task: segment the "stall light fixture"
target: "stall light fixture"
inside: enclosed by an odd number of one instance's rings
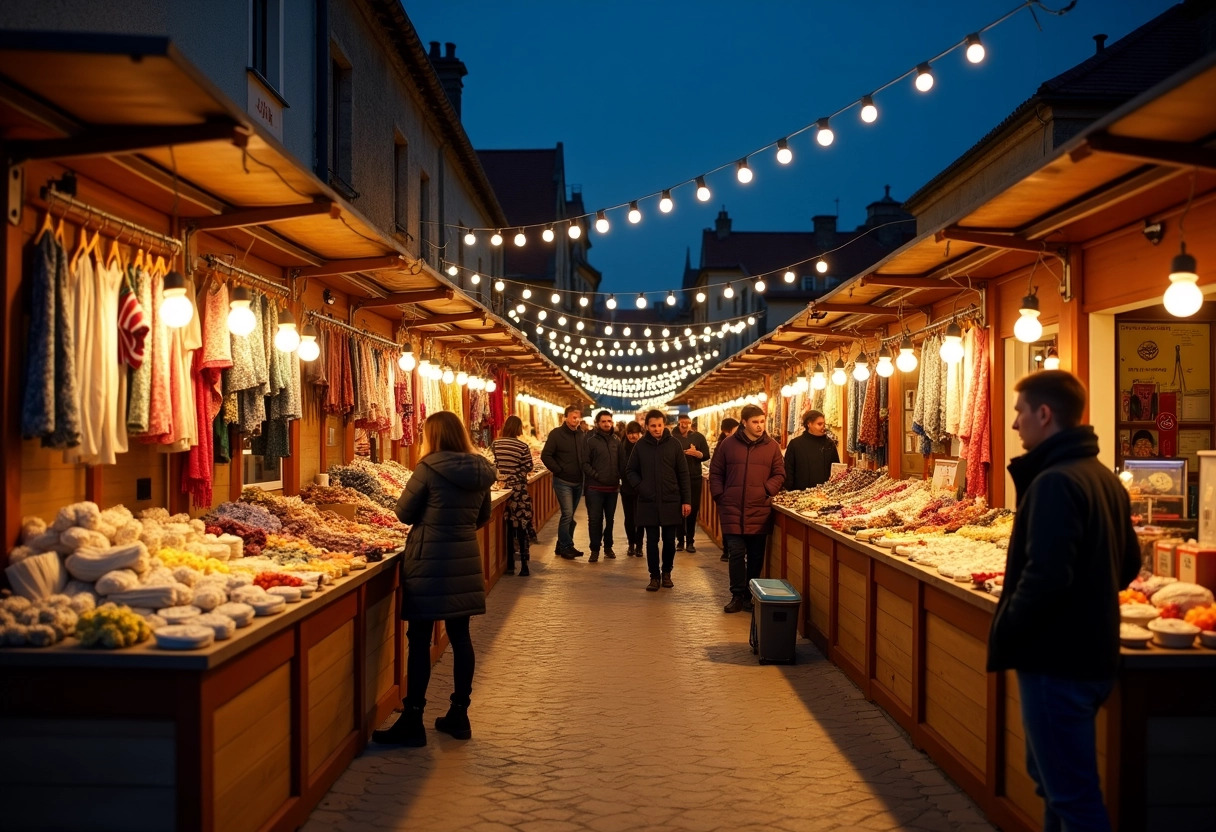
[[[275,347],[280,351],[289,353],[294,351],[300,344],[301,340],[294,317],[289,309],[283,309],[279,316],[278,327],[274,340]]]
[[[696,197],[698,201],[705,202],[710,200],[712,195],[710,190],[707,185],[704,176],[698,176],[696,179]]]
[[[871,374],[869,368],[868,358],[863,351],[855,361],[853,373],[853,378],[859,382],[864,382],[869,380]]]
[[[238,336],[248,336],[256,326],[256,318],[251,308],[252,296],[247,288],[238,285],[233,291],[230,302],[230,309],[228,317],[228,328],[231,333]]]
[[[923,93],[930,91],[934,85],[934,77],[929,63],[925,62],[918,65],[916,69],[915,84],[916,89]]]
[[[312,323],[308,323],[304,327],[302,331],[300,344],[297,350],[297,354],[301,361],[307,362],[311,362],[317,359],[320,354],[320,348],[317,342],[318,333],[315,327]]]
[[[1190,317],[1200,310],[1203,303],[1203,295],[1197,284],[1198,277],[1196,259],[1186,251],[1185,242],[1181,242],[1181,252],[1173,258],[1169,277],[1170,285],[1164,293],[1163,302],[1167,312],[1176,317]]]
[[[1043,368],[1046,370],[1058,370],[1060,367],[1060,359],[1055,346],[1053,345],[1048,350],[1043,363]]]
[[[847,379],[844,362],[838,358],[835,363],[831,377],[832,383],[838,386],[842,386],[846,383]]]
[[[946,330],[940,353],[942,360],[951,365],[956,364],[964,357],[964,348],[962,342],[962,331],[957,322],[952,321]]]
[[[864,123],[871,124],[877,120],[878,114],[878,110],[874,102],[872,95],[864,95],[861,101],[860,117]]]
[[[815,390],[822,390],[826,388],[827,384],[827,375],[821,362],[817,361],[813,369],[810,383],[810,387]]]
[[[659,203],[659,210],[663,213],[670,213],[674,207],[674,203],[672,199],[670,190],[663,190]]]
[[[899,354],[896,360],[896,366],[901,372],[908,373],[915,371],[918,365],[918,361],[915,352],[914,346],[910,336],[905,334],[900,344]]]
[[[888,347],[884,344],[881,348],[878,354],[876,369],[877,374],[883,378],[890,378],[894,373],[895,367],[892,361],[892,354]]]
[[[193,303],[187,295],[185,278],[180,272],[172,271],[165,276],[163,286],[163,297],[159,312],[166,327],[173,328],[180,328],[185,326],[193,319],[194,313]]]
[[[972,64],[978,64],[983,61],[986,55],[986,50],[982,43],[978,34],[972,34],[967,36],[966,41],[967,45],[965,54],[968,61]]]
[[[789,147],[787,138],[778,139],[776,158],[779,163],[783,165],[791,164],[793,156],[792,151]]]
[[[1019,313],[1020,317],[1016,322],[1014,328],[1014,334],[1017,340],[1024,343],[1033,343],[1039,340],[1043,330],[1041,322],[1039,320],[1040,306],[1033,286],[1030,293],[1023,297]]]

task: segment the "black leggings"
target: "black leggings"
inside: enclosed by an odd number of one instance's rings
[[[403,704],[420,708],[424,706],[431,673],[430,647],[435,624],[434,620],[410,620],[408,624],[407,694]],[[470,616],[445,619],[445,627],[452,649],[453,657],[454,691],[451,702],[467,707],[470,702],[475,665],[475,656],[470,634]]]

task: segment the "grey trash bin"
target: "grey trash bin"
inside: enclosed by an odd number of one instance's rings
[[[787,581],[780,579],[751,579],[749,586],[754,602],[751,625],[750,644],[760,663],[794,663],[797,634],[797,625],[801,596]]]

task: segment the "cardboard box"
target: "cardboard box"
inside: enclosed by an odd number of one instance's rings
[[[1155,542],[1155,555],[1153,560],[1152,569],[1155,575],[1166,577],[1177,577],[1177,547],[1185,542],[1180,538],[1165,538]]]
[[[1216,547],[1203,546],[1199,544],[1184,544],[1177,546],[1177,576],[1180,581],[1198,584],[1216,592]]]

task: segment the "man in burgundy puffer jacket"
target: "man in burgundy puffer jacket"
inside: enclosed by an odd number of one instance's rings
[[[752,604],[747,581],[760,576],[763,566],[767,536],[772,527],[771,499],[782,489],[785,477],[784,462],[779,444],[765,433],[766,417],[760,406],[748,405],[743,408],[741,415],[742,428],[720,443],[712,459],[709,479],[711,494],[718,508],[725,550],[729,558],[731,601],[723,608],[728,614],[750,609]]]

